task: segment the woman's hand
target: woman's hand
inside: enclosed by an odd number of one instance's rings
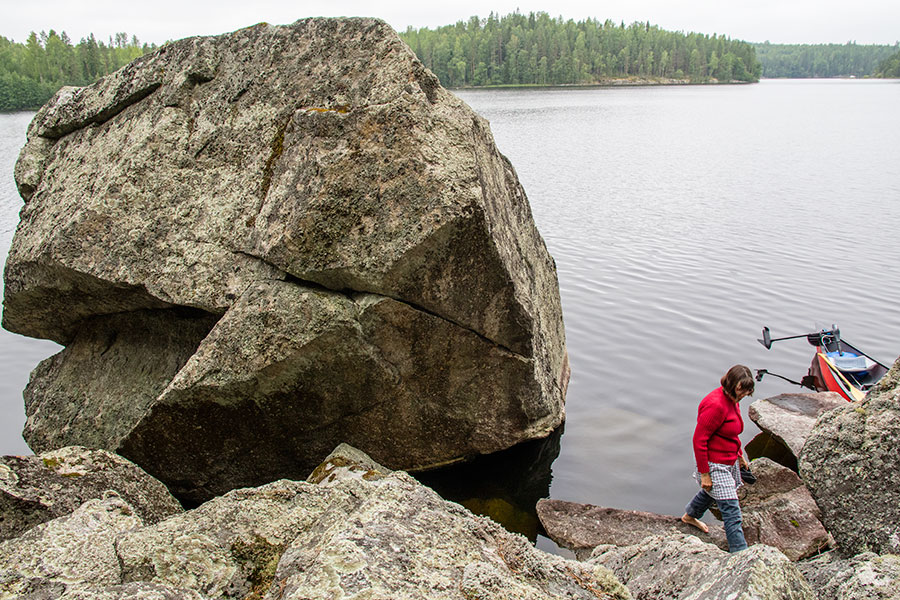
[[[749,468],[749,463],[745,457],[743,453],[742,452],[739,456],[739,466],[742,468]]]
[[[707,492],[711,491],[713,486],[711,478],[710,473],[701,473],[701,487]]]

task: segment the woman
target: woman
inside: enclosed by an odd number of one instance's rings
[[[708,526],[699,520],[715,500],[722,517],[730,552],[737,552],[747,548],[742,528],[742,517],[736,488],[741,485],[740,467],[749,466],[742,452],[739,435],[744,430],[739,402],[754,392],[755,384],[750,369],[742,365],[735,365],[720,379],[721,386],[709,394],[700,402],[696,427],[693,438],[693,445],[697,470],[694,475],[702,488],[687,506],[682,521],[708,533]]]

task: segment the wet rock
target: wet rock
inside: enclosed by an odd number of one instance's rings
[[[789,559],[776,549],[760,544],[734,554],[730,554],[691,535],[672,534],[647,537],[638,544],[624,547],[602,546],[595,549],[589,563],[608,567],[627,586],[636,600],[723,600],[735,598],[757,598],[769,600],[814,600],[814,594],[802,575]]]
[[[571,550],[581,559],[588,557],[594,548],[601,545],[628,546],[639,544],[645,537],[684,534],[693,535],[724,550],[728,548],[724,530],[721,526],[711,524],[709,535],[682,522],[679,517],[636,511],[623,510],[549,499],[538,501],[537,509],[540,520],[549,537],[560,546]]]
[[[795,561],[819,553],[833,543],[819,518],[820,512],[809,492],[795,472],[766,458],[752,460],[751,467],[758,480],[753,484],[739,487],[739,496],[743,519],[743,529],[748,545],[762,543],[779,549],[789,558]]]
[[[747,445],[747,451],[754,457],[768,457],[796,471],[797,467],[796,461],[809,434],[818,416],[826,411],[846,405],[846,401],[836,392],[821,392],[819,393],[787,393],[753,402],[748,409],[748,415],[763,431]]]
[[[823,525],[834,537],[841,553],[846,556],[872,551],[881,554],[900,554],[900,472],[897,468],[897,458],[900,454],[900,360],[863,399],[824,413],[818,419],[804,446],[800,459],[800,475],[821,510]]]
[[[533,222],[528,201],[509,161],[496,150],[487,122],[442,87],[384,22],[370,19],[306,19],[288,26],[259,25],[224,35],[176,41],[87,88],[65,88],[35,116],[15,173],[25,204],[5,270],[3,326],[14,332],[57,340],[68,348],[38,369],[29,387],[26,438],[39,451],[76,443],[103,447],[133,459],[192,503],[236,487],[305,476],[337,442],[349,441],[395,469],[431,468],[546,436],[561,424],[568,369],[555,266]],[[146,357],[142,338],[155,350]]]
[[[7,456],[0,458],[0,539],[12,538],[39,524],[69,514],[90,499],[101,499],[110,489],[126,501],[137,516],[145,523],[155,523],[182,511],[181,506],[159,481],[155,480],[134,464],[109,452],[78,447],[67,447],[35,456]]]
[[[890,600],[898,598],[900,586],[900,556],[869,553],[860,554],[849,559],[840,559],[835,552],[829,552],[810,560],[797,563],[800,569],[821,600]]]

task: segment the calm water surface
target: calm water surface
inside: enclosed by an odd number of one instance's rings
[[[567,421],[553,469],[550,493],[554,498],[677,515],[693,492],[691,439],[697,404],[732,364],[741,363],[795,377],[804,374],[813,350],[803,341],[785,342],[768,352],[754,340],[765,324],[779,337],[837,323],[846,338],[885,363],[900,355],[900,294],[898,226],[900,222],[900,84],[896,81],[764,81],[758,85],[489,91],[463,91],[458,94],[489,121],[500,150],[511,159],[528,194],[537,224],[557,262],[573,376],[567,400]],[[21,393],[31,368],[59,347],[2,332],[0,362],[0,453],[28,452],[19,434],[24,420]],[[8,249],[21,203],[12,180],[13,165],[32,114],[0,115],[0,245]],[[775,379],[758,383],[756,399],[796,389]],[[744,442],[757,432],[748,419]]]

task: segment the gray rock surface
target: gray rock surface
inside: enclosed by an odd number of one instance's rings
[[[821,510],[823,525],[833,536],[841,553],[848,556],[870,551],[882,554],[900,554],[900,471],[897,467],[897,458],[900,454],[900,360],[862,400],[822,414],[805,444],[800,459],[800,475]]]
[[[810,433],[818,416],[826,411],[846,405],[846,401],[836,392],[820,392],[818,393],[788,393],[755,401],[749,406],[748,415],[764,433],[757,437],[766,438],[763,442],[755,438],[751,443],[755,446],[760,446],[764,443],[783,446],[793,456],[789,467],[794,468],[806,439]],[[768,450],[761,453],[762,457],[771,454],[770,458],[779,459],[777,455]],[[748,444],[748,453],[753,450]]]
[[[627,586],[636,600],[731,600],[735,599],[784,600],[815,600],[814,594],[800,572],[789,559],[776,549],[760,544],[734,554],[730,554],[691,535],[672,534],[648,537],[638,544],[624,547],[598,546],[588,563],[608,567]]]
[[[94,587],[112,586],[119,583],[119,565],[115,545],[116,536],[120,533],[141,526],[142,522],[126,501],[114,494],[109,494],[106,498],[89,500],[70,514],[35,526],[18,537],[0,542],[0,597],[58,597],[70,587],[73,592]]]
[[[864,553],[848,559],[841,559],[833,551],[797,564],[821,600],[895,600],[900,597],[900,555],[879,555],[872,553]]]
[[[760,543],[777,548],[794,561],[819,553],[831,545],[831,539],[820,520],[820,512],[809,492],[796,473],[766,458],[752,460],[751,468],[758,481],[752,485],[744,485],[739,488],[739,497],[743,518],[743,529],[749,545]]]
[[[192,510],[144,527],[119,497],[90,501],[69,516],[40,525],[20,537],[0,544],[0,595],[32,593],[55,597],[101,599],[116,597],[191,598],[332,598],[341,597],[467,599],[471,598],[586,599],[626,600],[632,597],[607,568],[568,560],[536,550],[526,539],[441,498],[404,473],[392,472],[345,446],[331,455],[310,478],[317,483],[280,480],[260,487],[235,490]]]
[[[38,368],[28,390],[26,440],[37,451],[74,444],[101,446],[133,459],[194,503],[239,486],[305,476],[335,444],[347,440],[393,468],[418,469],[457,461],[546,435],[561,423],[568,369],[555,266],[531,218],[530,207],[512,166],[496,149],[487,122],[440,85],[385,23],[370,19],[307,19],[288,26],[259,25],[221,36],[185,39],[163,47],[89,87],[64,89],[36,115],[15,171],[25,203],[5,272],[3,327],[26,335],[55,339],[68,348]],[[224,451],[231,457],[250,457],[260,473],[212,457]],[[189,444],[196,461],[188,481],[177,444]]]
[[[711,524],[709,534],[705,534],[699,530],[682,522],[679,517],[636,511],[624,510],[543,498],[537,505],[538,516],[549,537],[558,545],[573,551],[580,560],[588,557],[594,548],[601,545],[630,546],[640,543],[645,537],[681,534],[691,534],[726,551],[728,547],[723,527]]]
[[[5,456],[0,459],[0,540],[17,536],[34,526],[71,513],[88,500],[102,498],[110,490],[117,493],[143,522],[153,524],[181,511],[181,506],[163,485],[132,463],[118,456],[103,450],[94,450],[81,447],[67,447],[35,456]]]

